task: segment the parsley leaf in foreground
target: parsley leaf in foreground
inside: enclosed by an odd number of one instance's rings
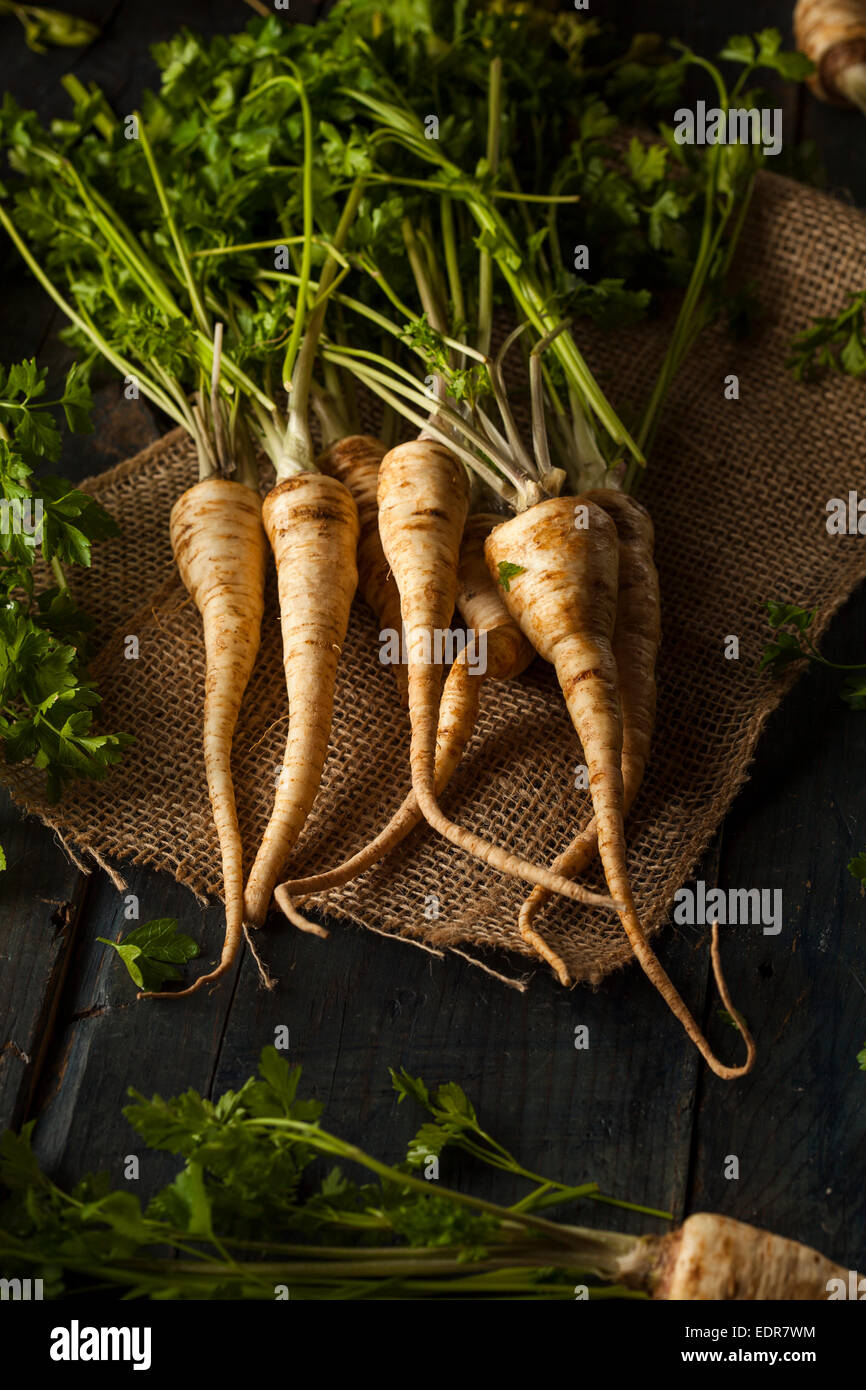
[[[156,919],[142,925],[126,935],[120,942],[100,937],[96,940],[113,948],[121,958],[130,976],[140,989],[158,989],[166,982],[180,979],[180,971],[176,968],[199,955],[199,947],[193,939],[180,932],[176,919]]]

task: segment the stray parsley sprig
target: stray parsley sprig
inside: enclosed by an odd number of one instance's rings
[[[498,565],[498,582],[505,592],[510,592],[510,581],[524,572],[524,567],[512,562],[504,561],[500,561]]]
[[[60,453],[61,439],[53,411],[62,408],[69,430],[86,433],[91,429],[90,414],[92,403],[89,388],[79,367],[75,364],[69,369],[61,394],[56,400],[48,401],[43,399],[46,388],[46,371],[37,367],[35,359],[26,359],[7,368],[0,365],[0,423],[4,428],[4,436],[17,453],[30,463],[42,458],[56,463]]]
[[[15,16],[23,26],[25,40],[29,48],[38,53],[46,52],[46,46],[76,47],[91,43],[99,34],[98,26],[85,19],[60,10],[39,5],[20,3],[16,0],[0,0],[0,15],[7,14]]]
[[[155,919],[136,928],[119,941],[98,937],[98,941],[114,949],[122,961],[130,977],[141,990],[159,990],[165,982],[180,979],[180,971],[175,968],[200,955],[200,948],[192,938],[180,932],[176,919]]]
[[[321,1104],[298,1096],[300,1072],[272,1047],[264,1048],[255,1077],[213,1101],[192,1090],[168,1100],[131,1091],[132,1102],[123,1112],[148,1149],[178,1155],[184,1163],[176,1178],[145,1207],[129,1189],[113,1190],[107,1175],[88,1176],[67,1193],[41,1170],[31,1147],[33,1123],[0,1137],[0,1260],[5,1273],[42,1276],[45,1296],[53,1299],[98,1284],[126,1298],[225,1299],[464,1298],[573,1299],[575,1276],[616,1280],[620,1257],[636,1238],[555,1223],[529,1209],[548,1197],[563,1202],[598,1194],[595,1183],[573,1188],[528,1175],[534,1186],[527,1199],[506,1207],[419,1177],[411,1143],[407,1163],[393,1167],[320,1126]],[[397,1090],[434,1112],[462,1146],[493,1167],[524,1173],[505,1150],[482,1130],[461,1088],[449,1085],[432,1090],[403,1072]],[[341,1166],[315,1171],[320,1156],[364,1171],[361,1182],[348,1177]],[[592,1285],[589,1297],[642,1297],[623,1288]]]
[[[808,634],[818,610],[803,609],[791,604],[767,601],[768,622],[776,635],[766,644],[761,659],[760,668],[777,677],[792,663],[802,660],[806,660],[829,669],[848,672],[840,696],[854,709],[866,709],[866,663],[846,665],[830,661],[816,648]]]
[[[797,380],[812,379],[828,371],[836,371],[857,378],[866,374],[866,290],[850,294],[848,304],[835,316],[819,316],[794,339],[786,364]]]
[[[431,1157],[438,1157],[448,1148],[457,1148],[487,1165],[531,1181],[538,1186],[514,1206],[515,1210],[526,1211],[544,1208],[582,1197],[669,1219],[670,1213],[619,1201],[600,1193],[595,1182],[572,1187],[548,1179],[528,1169],[512,1154],[481,1127],[475,1110],[462,1088],[453,1081],[430,1090],[421,1078],[412,1077],[404,1067],[398,1071],[390,1069],[392,1083],[400,1101],[410,1098],[431,1114],[432,1123],[424,1123],[410,1142],[407,1155],[407,1166],[411,1169],[423,1169]]]
[[[859,880],[866,885],[866,851],[863,851],[850,861],[847,868],[851,875]]]

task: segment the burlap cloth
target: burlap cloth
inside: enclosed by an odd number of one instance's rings
[[[765,174],[746,224],[735,274],[743,282],[753,281],[766,311],[751,339],[735,343],[722,324],[705,334],[676,382],[641,495],[654,517],[663,607],[657,730],[646,780],[628,823],[629,862],[645,929],[656,932],[744,781],[762,725],[796,674],[776,683],[758,671],[769,598],[819,606],[818,631],[866,572],[864,538],[827,535],[825,503],[859,485],[866,456],[866,397],[862,384],[838,377],[808,387],[796,384],[783,367],[788,343],[814,314],[837,312],[849,290],[862,287],[866,233],[865,215],[809,188]],[[201,745],[203,654],[200,620],[175,576],[168,535],[169,507],[196,475],[193,450],[178,430],[131,460],[90,481],[89,488],[119,521],[123,537],[96,548],[92,572],[75,576],[76,595],[97,620],[100,650],[94,666],[104,695],[103,725],[132,732],[138,740],[106,783],[71,785],[59,806],[45,804],[39,775],[16,767],[2,769],[16,799],[86,854],[164,869],[201,896],[220,892],[220,862],[204,779]],[[479,725],[444,804],[453,817],[507,847],[547,863],[588,817],[587,795],[574,790],[574,768],[582,757],[550,669],[538,659],[519,683],[487,686]],[[378,661],[377,626],[362,600],[357,599],[341,666],[331,748],[318,801],[290,864],[293,877],[336,864],[365,843],[384,823],[407,791],[407,717],[397,702],[392,672]],[[524,888],[454,850],[423,827],[387,862],[318,903],[338,917],[439,950],[459,950],[514,981],[522,972],[497,952],[527,953],[515,925]],[[272,584],[261,652],[236,732],[234,770],[241,826],[248,859],[255,852],[269,812],[287,720]],[[632,957],[616,917],[559,900],[538,922],[577,980],[596,983]],[[611,336],[581,328],[580,340],[603,385],[622,412],[644,400],[662,355],[667,325],[659,322]],[[739,377],[739,400],[724,399],[727,375]],[[739,638],[739,660],[724,656],[727,637]],[[130,634],[138,639],[138,658],[125,657]]]

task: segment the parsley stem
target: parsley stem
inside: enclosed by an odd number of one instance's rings
[[[364,349],[340,348],[327,347],[327,359],[347,366],[361,377],[377,394],[382,386],[424,408],[430,404],[429,396],[414,376],[404,368]],[[465,440],[475,445],[477,449],[486,451],[489,446],[485,438],[456,410],[445,401],[440,400],[431,415],[431,421],[438,417],[455,428]],[[508,457],[504,456],[496,462],[518,490],[526,483],[527,473]],[[448,445],[469,459],[473,468],[480,465],[477,455],[459,447],[455,440]],[[415,424],[420,418],[406,409],[403,414]],[[391,375],[378,370],[372,363],[379,363],[390,368]]]
[[[488,76],[488,117],[486,155],[489,176],[495,181],[499,168],[503,89],[501,57],[497,56],[489,63]],[[480,253],[478,311],[478,347],[485,355],[489,353],[492,333],[493,299],[493,258],[483,247]]]
[[[292,237],[282,237],[246,243],[230,243],[226,245],[202,248],[189,253],[189,259],[211,258],[239,254],[256,250],[271,249],[284,246],[303,245],[304,237],[300,235]],[[313,244],[321,247],[333,254],[332,244],[325,237],[313,236]],[[343,258],[341,264],[348,265]]]
[[[100,103],[97,111],[92,117],[93,126],[107,139],[111,139],[118,124],[103,93],[93,84],[90,93],[77,76],[71,73],[67,73],[60,78],[61,84],[75,103],[86,104],[98,93],[100,97]]]
[[[456,327],[464,325],[466,313],[462,285],[460,277],[453,213],[453,202],[450,196],[443,195],[440,199],[440,211],[444,252],[453,312],[452,321]]]
[[[332,286],[339,283],[342,276],[337,277],[338,260],[330,256],[322,270],[318,285],[318,291],[291,381],[289,421],[289,438],[294,440],[294,449],[301,448],[300,466],[313,466],[312,445],[307,417],[314,362]],[[333,250],[340,257],[362,198],[363,182],[359,179],[351,189],[332,239]],[[301,324],[303,302],[309,291],[309,267],[305,283],[302,269],[295,325]],[[290,466],[290,459],[277,464],[277,477],[286,476],[284,470]],[[305,243],[305,254],[309,248]]]
[[[0,205],[0,221],[33,274],[54,301],[71,321],[93,342],[103,356],[124,376],[134,376],[144,391],[162,410],[179,424],[186,424],[185,420],[180,417],[175,403],[118,352],[114,350],[90,322],[80,315],[59,292],[30,252],[2,205]]]
[[[371,142],[393,140],[428,163],[438,166],[448,184],[448,191],[462,198],[480,229],[493,241],[492,253],[520,308],[542,337],[558,325],[535,278],[523,268],[521,254],[507,224],[481,188],[468,184],[461,171],[433,146],[438,142],[425,140],[421,123],[412,111],[355,89],[343,89],[350,98],[373,113],[381,127],[371,138]],[[569,333],[561,333],[551,348],[567,376],[615,442],[626,447],[639,464],[644,464],[643,453],[602,392]],[[584,428],[582,441],[590,457],[599,463],[603,462],[589,430]]]
[[[704,298],[707,285],[724,283],[737,246],[755,185],[754,169],[743,188],[725,193],[723,206],[717,210],[722,147],[715,146],[708,157],[703,219],[699,246],[687,287],[663,362],[653,387],[637,436],[639,445],[647,452],[651,450],[658,428],[662,408],[669,389],[683,361],[709,320],[712,305]],[[676,43],[688,61],[708,72],[717,90],[722,110],[727,111],[741,88],[748,69],[744,72],[730,97],[720,73],[712,64]],[[636,480],[636,468],[630,463],[624,485],[626,492],[631,491]],[[734,212],[736,212],[723,257],[718,258],[721,242]]]
[[[302,184],[303,214],[303,244],[297,310],[282,368],[282,377],[285,388],[290,389],[308,306],[308,288],[310,276],[313,233],[313,143],[312,116],[304,82],[294,64],[285,60],[292,73],[272,77],[251,90],[243,100],[248,101],[273,87],[285,84],[292,86],[298,95],[302,118],[303,145]]]
[[[443,444],[469,465],[497,495],[507,502],[511,499],[512,491],[505,483],[502,477],[489,466],[484,458],[466,448],[459,439],[439,428],[429,416],[419,415],[403,402],[395,392],[399,389],[392,383],[393,391],[383,383],[388,379],[380,373],[376,373],[358,362],[348,363],[332,348],[328,348],[325,355],[339,365],[347,365],[360,381],[419,430],[423,430],[432,438]],[[460,431],[466,427],[461,418]],[[429,407],[429,402],[425,397],[424,405]],[[411,395],[403,388],[402,394]]]
[[[823,656],[806,633],[800,634],[801,642],[805,642],[810,652],[803,651],[804,656],[830,669],[845,671],[857,671],[866,670],[866,663],[848,664],[835,663]]]
[[[430,1187],[426,1181],[382,1163],[356,1146],[345,1141],[313,1124],[279,1117],[253,1118],[244,1122],[250,1129],[281,1130],[294,1134],[314,1148],[355,1163],[375,1173],[383,1180],[429,1195]],[[572,1245],[577,1241],[597,1245],[600,1251],[606,1245],[614,1250],[618,1245],[623,1252],[634,1245],[636,1239],[587,1229],[560,1225],[526,1213],[513,1212],[494,1203],[451,1189],[441,1189],[440,1194],[459,1205],[495,1216],[500,1220],[516,1221],[520,1225],[549,1237],[557,1246]]]
[[[51,559],[50,566],[58,587],[62,593],[67,592],[69,587],[67,578],[62,565],[58,557],[55,555]]]
[[[424,263],[418,241],[411,222],[407,217],[401,221],[401,230],[408,259],[424,312],[430,324],[438,334],[444,335],[447,330],[445,309],[440,300],[428,269]]]
[[[166,224],[177,255],[195,318],[201,330],[210,338],[212,330],[194,279],[184,245],[171,210],[164,185],[155,160],[143,119],[135,112],[138,125],[139,137]]]

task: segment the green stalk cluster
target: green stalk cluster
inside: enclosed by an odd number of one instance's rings
[[[231,1299],[411,1299],[415,1298],[574,1299],[574,1283],[588,1281],[590,1298],[644,1296],[617,1284],[619,1260],[634,1250],[640,1238],[551,1221],[539,1211],[579,1200],[606,1201],[631,1211],[668,1219],[668,1214],[603,1197],[594,1183],[568,1186],[531,1173],[482,1128],[464,1092],[452,1083],[432,1090],[405,1072],[391,1074],[398,1097],[421,1104],[430,1117],[410,1142],[406,1162],[394,1167],[321,1127],[318,1103],[298,1097],[299,1072],[272,1048],[264,1049],[256,1076],[213,1103],[191,1091],[171,1100],[146,1100],[135,1091],[125,1114],[146,1146],[182,1155],[184,1167],[145,1209],[129,1190],[112,1190],[106,1177],[88,1178],[68,1193],[41,1171],[29,1145],[32,1126],[0,1138],[0,1251],[7,1274],[39,1274],[49,1294],[113,1291],[128,1298]],[[480,1198],[420,1175],[452,1149],[532,1184],[526,1196],[509,1206]],[[316,1159],[339,1162],[314,1180]],[[372,1176],[356,1182],[343,1173],[343,1164]]]

